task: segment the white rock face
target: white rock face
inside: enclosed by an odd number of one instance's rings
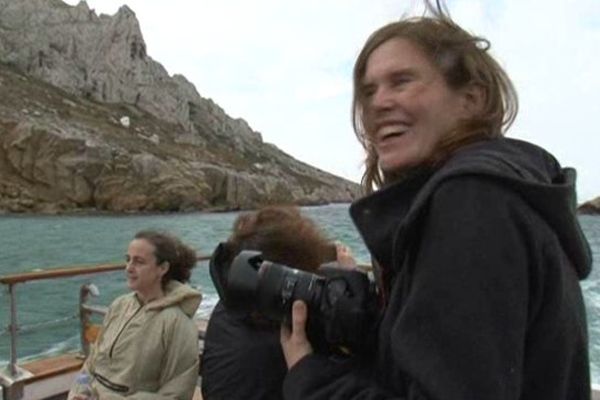
[[[83,0],[76,6],[70,6],[59,0],[0,0],[0,61],[15,65],[24,72],[75,94],[108,103],[124,103],[134,105],[164,120],[177,123],[182,127],[182,133],[193,133],[198,130],[190,117],[190,103],[195,104],[223,126],[228,135],[234,133],[242,136],[244,140],[261,141],[261,136],[246,124],[232,119],[219,107],[211,101],[201,97],[191,83],[181,75],[170,77],[163,66],[147,55],[145,43],[135,13],[124,4],[114,16],[98,15]]]

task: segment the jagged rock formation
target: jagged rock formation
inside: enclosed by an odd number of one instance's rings
[[[119,211],[165,211],[211,209],[241,209],[276,203],[318,204],[353,200],[359,192],[357,185],[299,162],[267,142],[242,119],[232,119],[215,103],[200,96],[192,84],[182,76],[170,77],[161,65],[149,57],[134,13],[124,5],[114,16],[96,15],[83,1],[74,7],[57,0],[0,0],[0,161],[0,210],[11,211],[59,212],[80,209]]]
[[[591,214],[595,215],[600,214],[600,196],[593,199],[582,204],[578,207],[578,212],[581,214]]]

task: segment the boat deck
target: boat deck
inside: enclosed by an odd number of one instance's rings
[[[54,357],[29,362],[21,365],[22,368],[32,373],[33,377],[27,379],[27,382],[32,382],[38,380],[50,378],[54,376],[64,374],[73,371],[79,371],[83,363],[83,359],[81,355],[77,353],[70,353]]]

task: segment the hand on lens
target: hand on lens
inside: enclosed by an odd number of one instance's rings
[[[339,242],[336,243],[336,247],[337,261],[340,267],[344,269],[350,270],[354,270],[358,269],[357,264],[354,258],[350,249],[346,246]]]
[[[313,351],[312,347],[306,335],[306,324],[308,313],[306,304],[303,301],[297,300],[293,303],[292,312],[292,325],[291,330],[286,326],[282,324],[280,338],[282,348],[288,369],[290,369],[301,359],[307,355],[311,354]]]

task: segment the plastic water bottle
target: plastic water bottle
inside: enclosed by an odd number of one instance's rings
[[[84,372],[80,372],[76,377],[72,390],[72,392],[80,396],[84,396],[89,400],[97,400],[93,390],[91,386],[91,379],[90,375]]]

